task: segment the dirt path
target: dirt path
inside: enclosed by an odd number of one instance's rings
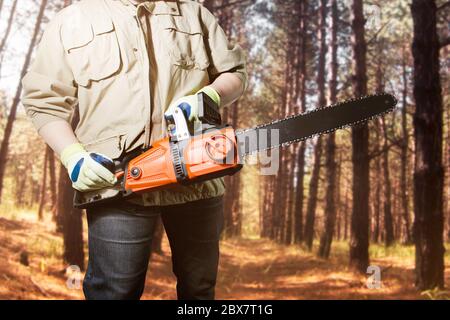
[[[372,259],[372,264],[380,266],[382,271],[382,287],[378,289],[368,289],[366,283],[367,277],[356,275],[345,268],[346,256],[345,252],[337,253],[328,261],[319,259],[297,247],[282,247],[265,240],[256,240],[239,239],[222,241],[220,268],[217,289],[217,299],[417,299],[424,298],[413,288],[413,257],[395,257]],[[83,299],[82,289],[69,289],[66,284],[67,279],[61,259],[61,238],[50,228],[48,223],[17,221],[0,218],[0,299]],[[165,240],[163,255],[154,255],[150,264],[143,299],[175,299],[175,279],[171,272],[170,252]],[[446,266],[447,285],[450,283],[450,266]]]

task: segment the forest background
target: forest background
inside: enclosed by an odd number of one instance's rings
[[[280,168],[276,175],[261,176],[259,164],[248,165],[237,175],[226,178],[225,219],[217,298],[267,299],[349,298],[354,299],[382,298],[391,299],[448,298],[450,258],[444,247],[450,240],[450,129],[449,84],[450,2],[443,0],[341,0],[206,0],[201,2],[212,11],[231,40],[240,44],[247,53],[250,86],[243,98],[223,110],[223,119],[236,128],[245,128],[348,99],[384,91],[396,96],[400,103],[395,112],[361,126],[292,145],[280,151]],[[69,299],[83,297],[77,281],[82,277],[87,259],[85,213],[72,208],[72,191],[67,174],[54,153],[43,143],[26,117],[19,98],[22,91],[20,80],[28,69],[43,31],[53,15],[73,1],[53,0],[0,0],[0,188],[0,299]],[[169,299],[175,297],[174,278],[170,271],[170,254],[162,225],[156,229],[153,254],[144,299]]]

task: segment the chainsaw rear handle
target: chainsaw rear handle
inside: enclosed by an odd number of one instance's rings
[[[113,162],[102,163],[105,167],[115,175],[118,181],[116,185],[112,189],[96,190],[88,192],[81,192],[77,190],[74,190],[73,204],[75,208],[81,209],[85,209],[95,205],[110,201],[116,198],[122,198],[129,195],[124,189],[124,177],[129,161],[141,154],[144,151],[137,149],[118,159],[113,160]]]
[[[108,168],[116,177],[119,181],[123,177],[127,167],[128,162],[139,155],[143,152],[140,148],[135,150],[130,152],[126,154],[121,158],[114,160],[114,167],[112,170]]]
[[[198,103],[199,109],[198,108],[199,115],[199,119],[203,125],[218,126],[222,125],[222,120],[220,112],[219,107],[208,95],[203,92],[197,94],[198,99]],[[208,128],[202,128],[201,132],[202,131]]]

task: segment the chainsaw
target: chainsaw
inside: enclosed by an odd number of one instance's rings
[[[146,150],[138,149],[111,163],[103,163],[107,168],[116,175],[118,182],[114,187],[88,192],[75,192],[74,207],[82,209],[118,199],[125,199],[136,195],[170,187],[179,184],[190,184],[234,174],[242,168],[245,156],[262,151],[285,146],[323,134],[334,132],[339,129],[357,125],[392,111],[398,102],[391,94],[382,93],[349,100],[333,105],[298,114],[249,129],[237,130],[228,125],[223,125],[218,107],[205,93],[199,93],[197,97],[199,106],[199,121],[192,123],[188,121],[184,110],[179,106],[170,114],[165,116],[169,135]]]

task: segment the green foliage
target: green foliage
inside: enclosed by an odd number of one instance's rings
[[[31,238],[27,248],[28,250],[36,255],[52,259],[61,259],[63,252],[63,246],[62,239],[49,238],[39,237]]]
[[[391,256],[394,256],[402,258],[413,258],[415,254],[415,249],[413,245],[403,245],[396,243],[394,245],[387,247],[383,244],[371,244],[369,248],[369,253],[371,258],[383,258]]]
[[[421,292],[421,295],[425,297],[430,300],[450,300],[450,296],[448,291],[444,291],[438,288],[434,288],[434,289]]]

